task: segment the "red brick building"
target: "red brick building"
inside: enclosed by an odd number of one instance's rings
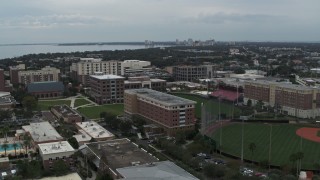
[[[74,123],[81,122],[82,120],[82,116],[78,114],[75,110],[71,109],[69,106],[65,105],[58,105],[51,107],[51,111],[58,119],[62,118],[65,122],[70,123]]]
[[[38,145],[39,147],[40,157],[41,155],[44,169],[48,170],[49,169],[53,169],[54,163],[59,160],[61,160],[65,162],[65,163],[68,167],[73,166],[74,166],[74,161],[72,157],[72,156],[75,152],[75,151],[70,144],[66,141],[59,141],[61,142],[56,142],[40,144]]]
[[[119,103],[123,103],[124,83],[124,77],[119,76],[115,75],[104,75],[101,73],[96,73],[96,75],[91,75],[90,78],[90,85],[91,89],[90,91],[90,95],[94,100],[96,103],[101,104]]]
[[[196,102],[175,96],[153,90],[149,89],[133,89],[129,90],[125,90],[124,100],[125,116],[129,120],[133,115],[137,115],[141,116],[145,118],[150,122],[155,124],[163,128],[166,133],[171,136],[176,134],[177,131],[193,130],[195,123],[195,106]]]

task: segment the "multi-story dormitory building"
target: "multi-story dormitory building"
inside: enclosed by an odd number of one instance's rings
[[[119,61],[114,60],[110,61],[102,61],[101,59],[89,58],[81,58],[79,62],[75,63],[74,62],[70,68],[72,78],[75,79],[81,83],[85,85],[89,85],[89,76],[94,74],[96,72],[101,72],[104,74],[121,75],[125,75],[126,73],[130,73],[139,71],[143,71],[147,69],[152,64],[148,61],[131,60]]]
[[[212,78],[214,75],[215,66],[213,65],[201,65],[197,66],[174,66],[172,70],[172,72],[173,76],[176,81],[190,81],[190,82],[195,80],[207,78]]]
[[[125,90],[124,100],[124,104],[125,118],[130,119],[133,115],[137,115],[141,116],[145,118],[151,123],[155,124],[160,127],[163,128],[166,133],[171,136],[176,134],[177,131],[193,130],[195,123],[195,106],[196,102],[175,96],[153,90],[149,89],[132,89],[130,90]]]
[[[244,88],[244,103],[246,104],[250,98],[254,106],[260,99],[266,105],[277,108],[284,114],[301,118],[314,118],[320,115],[320,88],[316,88],[305,86],[291,84],[278,82],[262,81],[246,81]]]

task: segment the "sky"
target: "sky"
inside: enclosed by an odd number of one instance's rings
[[[103,42],[121,42],[150,40],[155,41],[167,41],[184,40],[190,38],[197,40],[203,40],[214,39],[218,41],[320,41],[320,0],[314,0],[2,0],[0,6],[0,44],[32,43]]]

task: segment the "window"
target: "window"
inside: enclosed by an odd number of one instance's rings
[[[56,160],[59,160],[59,157],[56,157]]]
[[[49,158],[49,161],[52,161],[52,158]]]

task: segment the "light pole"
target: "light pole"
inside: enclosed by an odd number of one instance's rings
[[[243,164],[244,156],[244,120],[242,117],[242,127],[241,142],[241,161]]]
[[[219,140],[220,144],[219,142],[220,151],[220,155],[221,155],[221,151],[222,141],[222,128],[221,113],[221,109],[220,104],[221,100],[221,96],[219,94],[219,113],[218,117],[219,115],[220,129],[220,142]]]
[[[270,124],[270,128],[269,141],[269,169],[270,171],[271,161],[271,155],[272,141],[272,124]]]

